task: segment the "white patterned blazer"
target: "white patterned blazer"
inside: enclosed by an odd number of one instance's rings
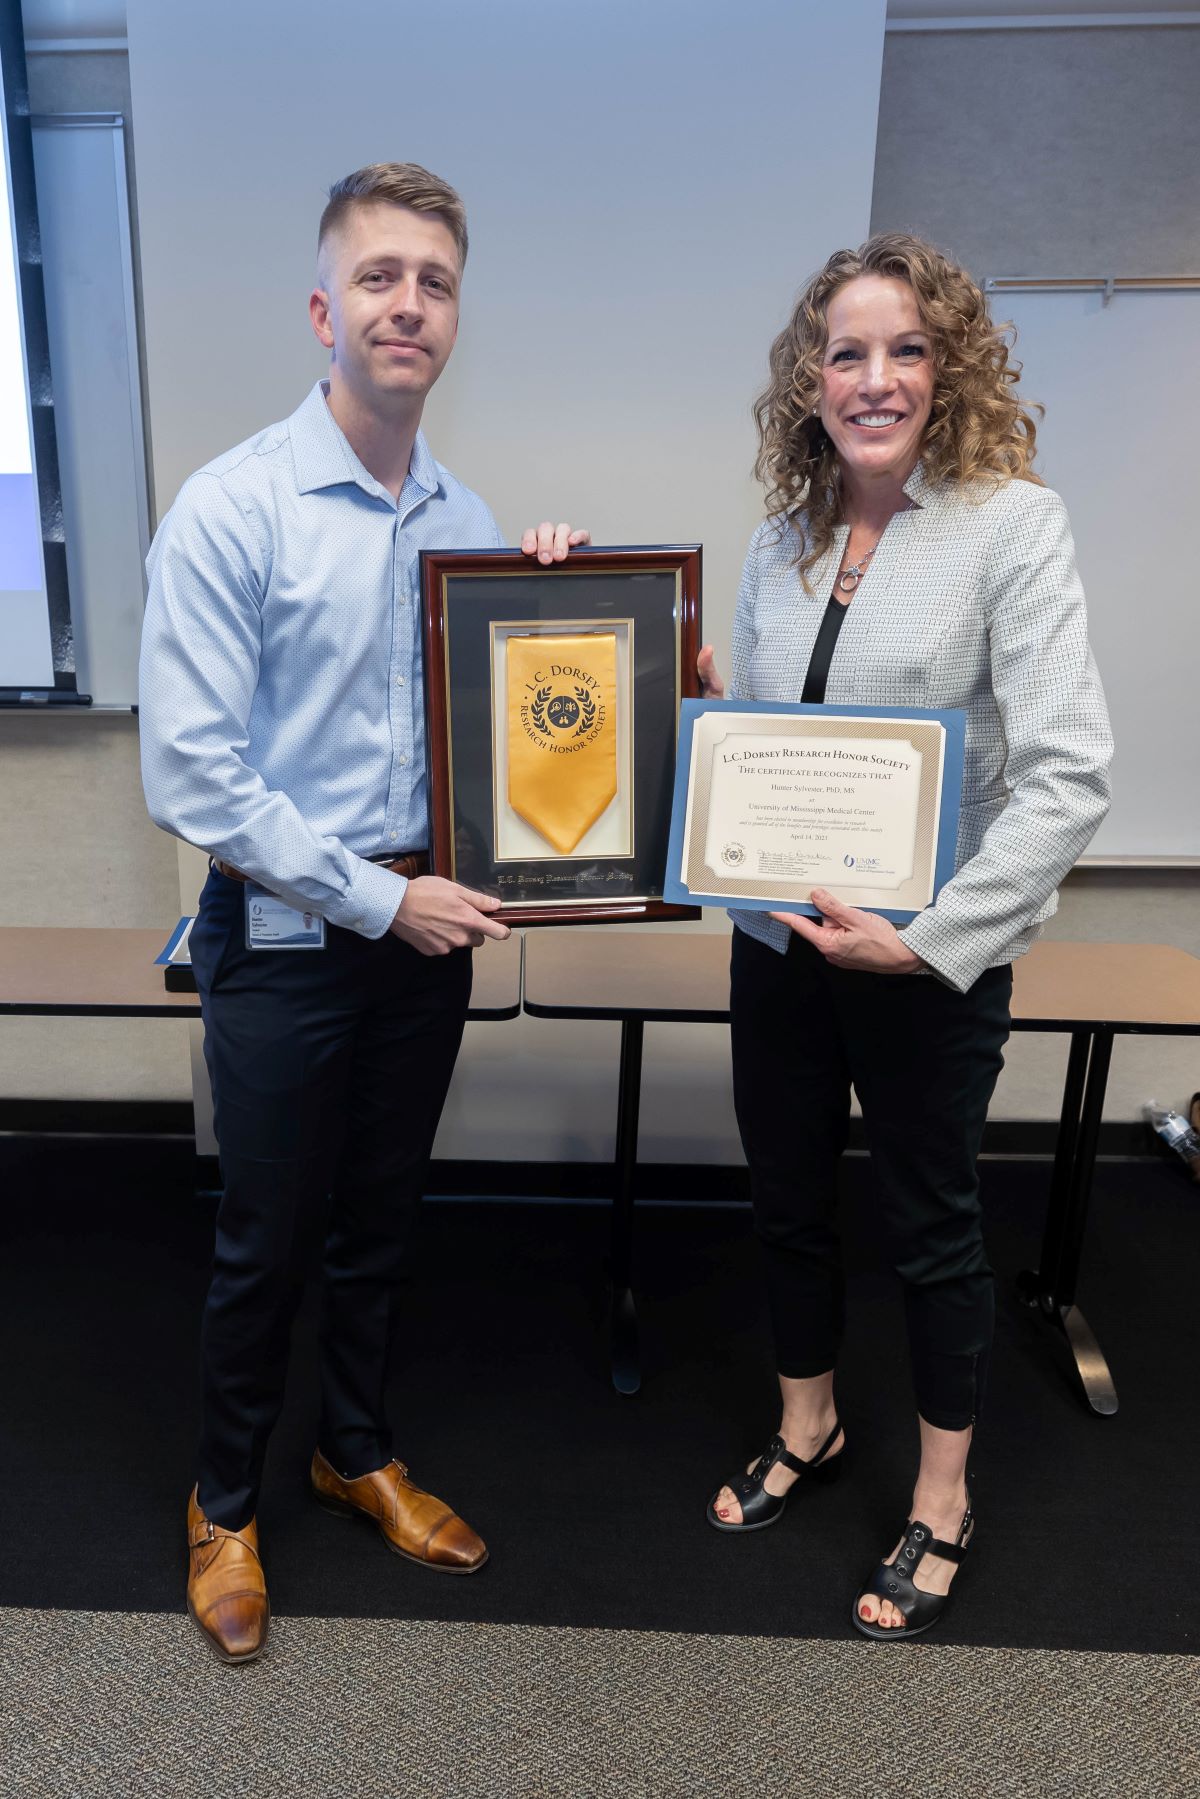
[[[947,984],[964,992],[987,967],[1009,963],[1028,948],[1057,907],[1057,889],[1107,813],[1112,742],[1103,691],[1089,646],[1084,603],[1065,506],[1054,491],[1022,480],[966,487],[928,480],[920,464],[904,488],[914,507],[892,517],[843,621],[824,695],[828,703],[966,709],[965,775],[954,875],[931,905],[902,930],[905,941]],[[795,568],[799,541],[795,528],[768,519],[754,533],[746,560],[733,630],[732,699],[797,702],[848,534],[841,524],[826,555],[809,572],[810,598]],[[736,925],[782,953],[793,934],[766,913],[734,910]]]

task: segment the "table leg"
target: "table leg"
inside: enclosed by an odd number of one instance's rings
[[[1038,1271],[1020,1276],[1021,1294],[1065,1334],[1087,1403],[1098,1415],[1113,1415],[1119,1407],[1115,1384],[1097,1340],[1075,1301],[1113,1040],[1113,1031],[1101,1027],[1093,1033],[1073,1032],[1050,1198]]]
[[[1091,1045],[1091,1031],[1079,1030],[1072,1033],[1056,1145],[1050,1194],[1037,1270],[1024,1272],[1019,1278],[1022,1294],[1029,1303],[1040,1303],[1043,1296],[1054,1293],[1062,1251]]]
[[[1113,1045],[1113,1031],[1101,1028],[1093,1036],[1068,1209],[1065,1220],[1059,1264],[1054,1277],[1054,1294],[1061,1319],[1089,1405],[1099,1415],[1113,1415],[1119,1407],[1114,1381],[1095,1337],[1075,1302],[1079,1271],[1085,1236],[1104,1101]]]
[[[1119,1402],[1112,1375],[1100,1346],[1086,1319],[1076,1305],[1059,1307],[1059,1321],[1068,1343],[1085,1398],[1092,1411],[1101,1416],[1110,1416],[1117,1413]]]
[[[618,1110],[610,1241],[611,1283],[610,1347],[613,1384],[620,1393],[632,1394],[638,1392],[641,1382],[637,1320],[632,1288],[634,1202],[633,1191],[637,1152],[644,1023],[640,1018],[622,1020]]]

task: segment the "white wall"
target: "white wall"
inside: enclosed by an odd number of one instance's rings
[[[801,281],[833,244],[860,238],[869,221],[884,0],[844,0],[835,11],[816,0],[744,0],[734,13],[716,0],[611,0],[593,7],[552,0],[465,0],[421,13],[419,31],[373,1],[247,8],[237,0],[186,8],[132,0],[128,13],[152,427],[159,513],[192,468],[296,405],[324,362],[306,321],[317,218],[330,180],[368,160],[417,159],[452,181],[466,198],[472,238],[458,350],[426,413],[434,451],[487,498],[508,532],[541,515],[586,519],[598,542],[704,538],[708,622],[727,639],[737,572],[761,505],[749,473],[754,449],[749,403],[764,377],[766,349]],[[810,75],[842,58],[854,43],[856,130],[843,132],[844,96]],[[807,145],[824,145],[801,187],[797,180],[799,118]],[[779,73],[778,95],[769,102],[768,70]]]
[[[488,499],[509,535],[545,515],[588,523],[597,542],[704,540],[706,631],[726,647],[744,546],[760,515],[750,403],[765,379],[766,353],[800,283],[834,245],[861,240],[869,221],[884,0],[745,0],[735,11],[713,0],[610,0],[592,7],[551,0],[465,0],[410,16],[372,3],[254,8],[223,0],[195,9],[131,0],[128,15],[151,419],[160,514],[192,468],[295,406],[324,364],[306,323],[316,224],[328,183],[369,160],[419,160],[455,183],[467,203],[472,240],[458,349],[425,414],[434,452]],[[608,1154],[616,1070],[613,1030],[522,1022],[472,1028],[438,1147],[441,1155],[583,1157]],[[714,1091],[712,1156],[735,1159],[724,1044],[695,1040]],[[847,133],[841,69],[853,44],[855,129]],[[660,1128],[651,1107],[646,1132],[650,1154]]]

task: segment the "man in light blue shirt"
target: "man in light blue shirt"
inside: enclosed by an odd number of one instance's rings
[[[392,1549],[430,1569],[470,1574],[488,1558],[483,1542],[449,1507],[414,1485],[393,1455],[383,1400],[400,1261],[466,1019],[472,947],[508,935],[494,899],[429,874],[418,577],[421,549],[499,547],[503,541],[487,506],[434,460],[419,428],[424,400],[453,350],[468,234],[456,193],[415,164],[378,164],[337,182],[321,220],[312,328],[331,353],[331,369],[292,416],[210,463],[185,483],[153,543],[139,687],[143,780],[153,819],[214,858],[191,937],[225,1183],[203,1330],[203,1416],[197,1487],[189,1500],[189,1610],[222,1660],[244,1662],[262,1653],[270,1618],[254,1520],[267,1440],[279,1410],[306,1240],[323,1237],[322,1409],[311,1484],[324,1505],[371,1517]],[[523,534],[522,549],[547,564],[589,535],[546,523]]]

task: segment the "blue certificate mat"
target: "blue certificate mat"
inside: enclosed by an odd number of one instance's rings
[[[155,959],[155,965],[190,965],[190,954],[189,941],[191,929],[195,921],[194,916],[185,916],[180,919],[163,949]]]
[[[929,905],[953,872],[962,789],[966,719],[965,711],[686,699],[682,705],[664,898],[670,902],[818,915],[808,896],[820,886],[844,902],[904,924]]]

